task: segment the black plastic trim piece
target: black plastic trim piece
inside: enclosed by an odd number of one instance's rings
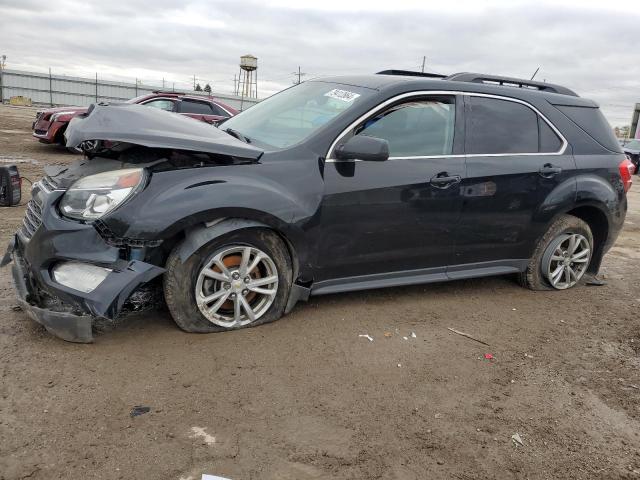
[[[484,262],[407,271],[376,274],[327,280],[314,283],[311,289],[312,296],[370,289],[429,283],[507,274],[522,272],[526,269],[529,259],[506,259],[497,261]]]

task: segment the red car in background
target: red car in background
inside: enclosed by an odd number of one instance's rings
[[[233,116],[239,113],[235,109],[223,103],[212,97],[205,97],[172,92],[166,92],[156,91],[151,94],[140,96],[127,101],[126,103],[139,104],[185,115],[195,119],[209,123],[213,123]],[[37,112],[35,121],[32,126],[33,134],[40,142],[50,144],[55,143],[65,145],[64,133],[70,120],[74,117],[86,113],[89,107],[57,107]]]

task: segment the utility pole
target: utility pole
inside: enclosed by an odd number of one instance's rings
[[[423,56],[422,67],[421,66],[421,71],[423,74],[425,70],[426,56]]]
[[[193,91],[195,91],[196,87],[196,77],[197,76],[193,75]]]
[[[50,106],[53,107],[52,86],[52,80],[51,67],[49,67],[49,90],[50,102]]]
[[[5,68],[6,60],[6,55],[2,55],[1,57],[0,55],[0,103],[1,105],[4,101],[4,94],[3,89],[4,91],[3,76],[3,72]]]
[[[234,73],[234,80],[233,78],[234,86],[234,95],[238,96],[237,74],[236,76]]]
[[[302,67],[298,66],[298,70],[297,72],[293,72],[292,75],[297,76],[297,81],[294,80],[294,84],[300,84],[301,82],[301,78],[306,75],[308,74],[301,72],[301,68]]]

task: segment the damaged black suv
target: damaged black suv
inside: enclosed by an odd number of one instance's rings
[[[370,76],[325,78],[306,82],[281,92],[215,127],[167,112],[138,105],[95,105],[81,118],[74,119],[66,132],[67,144],[84,149],[84,160],[48,173],[34,187],[23,224],[13,239],[3,263],[13,260],[13,275],[22,308],[51,332],[69,341],[91,342],[94,321],[115,318],[140,290],[161,282],[167,306],[179,327],[190,332],[222,331],[274,321],[310,295],[513,273],[530,289],[568,289],[598,271],[603,255],[615,241],[624,221],[633,170],[596,104],[559,85],[467,73],[444,77],[389,71]]]

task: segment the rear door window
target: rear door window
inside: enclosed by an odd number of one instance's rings
[[[184,99],[180,103],[180,113],[185,113],[207,115],[214,115],[213,109],[209,103]]]
[[[156,99],[143,103],[143,105],[154,108],[156,108],[168,111],[174,111],[174,101],[166,99]]]
[[[403,103],[390,108],[368,120],[356,131],[356,135],[366,135],[383,139],[389,142],[390,157],[419,157],[424,156],[447,155],[452,154],[455,120],[455,100],[452,96],[443,98],[419,100]]]
[[[470,154],[506,154],[535,153],[539,151],[538,116],[532,109],[520,103],[492,98],[471,96],[469,100],[470,106],[467,117],[466,151]]]
[[[220,106],[213,103],[211,106],[213,110],[213,114],[216,115],[224,117],[230,117],[230,114],[221,107]]]

